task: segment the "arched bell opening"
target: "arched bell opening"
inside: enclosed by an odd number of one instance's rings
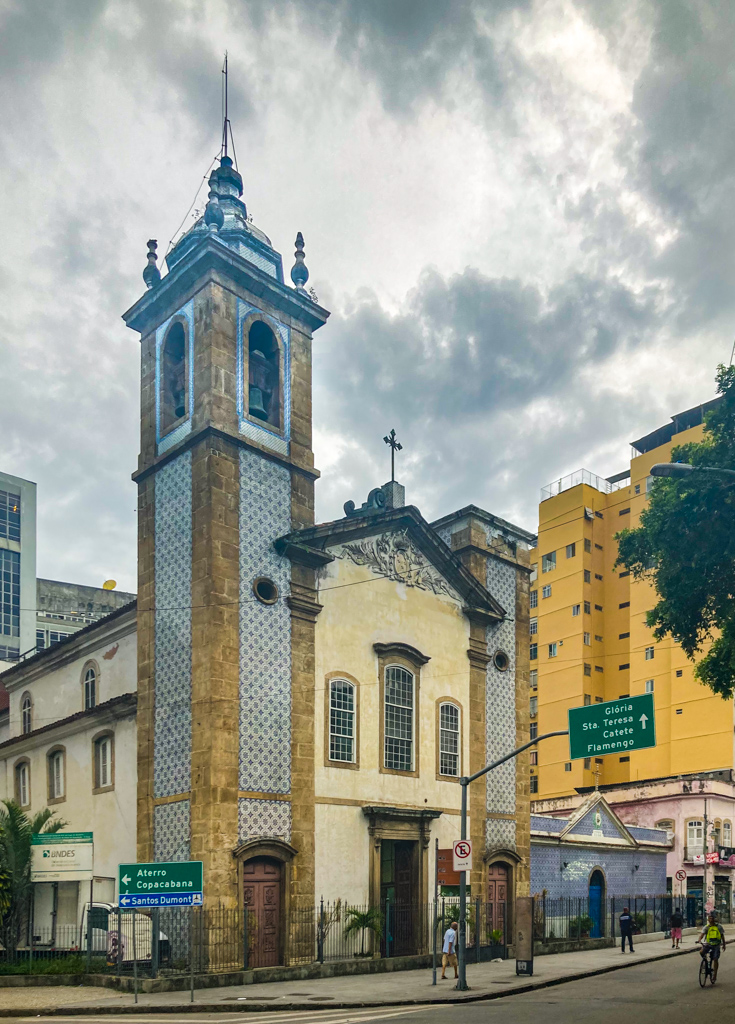
[[[188,390],[187,386],[188,372],[187,333],[181,321],[177,320],[170,326],[162,346],[161,361],[160,390],[161,434],[165,434],[180,420],[188,416]]]
[[[281,428],[280,363],[280,350],[274,334],[270,327],[262,321],[256,320],[251,326],[248,333],[248,415],[280,429]]]

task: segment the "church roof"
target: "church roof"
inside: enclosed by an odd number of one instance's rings
[[[403,506],[367,516],[350,515],[345,518],[296,531],[276,540],[276,550],[293,560],[316,567],[332,561],[334,556],[327,550],[335,545],[361,541],[377,534],[404,533],[440,575],[465,602],[465,611],[494,623],[504,618],[507,612],[489,592],[465,567],[460,560],[437,535],[415,506]],[[355,559],[368,563],[376,560],[364,544],[361,550],[356,544],[351,543]],[[400,578],[387,563],[385,575],[389,578]]]

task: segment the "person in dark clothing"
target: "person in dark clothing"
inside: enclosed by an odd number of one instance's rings
[[[632,940],[634,923],[628,907],[625,907],[619,918],[620,929],[621,933],[621,951],[624,955],[625,950],[626,936],[628,941],[630,952],[634,952]]]
[[[678,950],[682,937],[683,919],[683,915],[680,909],[676,908],[672,914],[670,920],[670,925],[672,944],[672,948],[677,948]]]

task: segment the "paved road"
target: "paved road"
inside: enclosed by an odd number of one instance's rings
[[[171,1024],[181,1021],[185,1024],[210,1024],[214,1019],[223,1024],[359,1024],[384,1021],[394,1024],[443,1024],[449,1016],[463,1024],[529,1024],[582,1024],[620,1024],[621,1020],[631,1020],[638,1024],[687,1024],[697,1019],[725,1022],[731,1020],[735,998],[735,945],[723,954],[718,982],[714,988],[700,989],[697,977],[699,958],[694,955],[640,965],[626,970],[553,986],[533,992],[492,1001],[453,1006],[335,1010],[209,1014],[136,1014],[91,1016],[4,1018],[30,1024]]]

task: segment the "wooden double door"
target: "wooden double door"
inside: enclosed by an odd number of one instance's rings
[[[508,903],[509,871],[507,865],[499,863],[489,865],[488,872],[487,907],[488,931],[499,930],[503,936],[502,940],[505,944],[511,941]]]
[[[243,882],[244,904],[247,915],[248,935],[248,967],[268,967],[281,965],[283,948],[281,916],[282,900],[282,865],[276,860],[263,857],[246,861],[243,866]]]

